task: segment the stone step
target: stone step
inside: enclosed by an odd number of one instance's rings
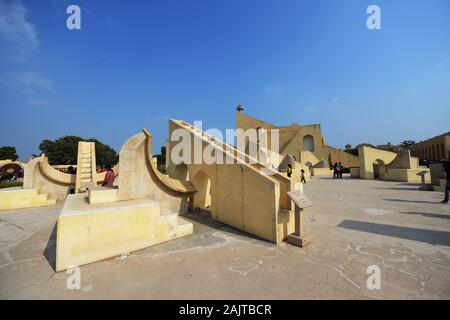
[[[176,238],[177,238],[185,236],[190,235],[193,233],[193,224],[185,219],[179,216],[177,217],[177,221]]]
[[[48,194],[39,194],[35,196],[35,199],[39,201],[44,201],[48,200]]]
[[[177,227],[177,218],[178,214],[176,213],[165,213],[161,215],[161,216],[164,222],[166,228],[171,239],[175,238],[176,237]]]

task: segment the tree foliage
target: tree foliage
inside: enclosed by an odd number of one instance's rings
[[[53,165],[60,164],[77,164],[78,142],[80,141],[95,142],[96,158],[97,164],[104,165],[108,164],[115,165],[118,161],[118,156],[115,150],[109,146],[95,139],[86,139],[76,136],[65,136],[53,141],[47,139],[42,141],[38,148],[49,158],[49,163]]]
[[[2,146],[4,147],[0,147],[0,160],[11,160],[16,161],[19,157],[17,154],[16,148],[12,146]]]
[[[417,143],[413,140],[406,140],[404,141],[399,145],[403,148],[408,148],[413,145]]]

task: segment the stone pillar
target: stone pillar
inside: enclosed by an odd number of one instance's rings
[[[293,245],[297,246],[302,247],[306,246],[308,243],[312,241],[312,237],[308,236],[306,236],[304,231],[303,214],[303,210],[299,206],[295,205],[295,233],[292,234],[288,236],[288,242]]]

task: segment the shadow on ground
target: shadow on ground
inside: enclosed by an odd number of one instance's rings
[[[439,245],[450,246],[450,232],[430,230],[406,227],[397,226],[382,224],[359,221],[351,220],[343,220],[337,227],[353,230],[375,234],[399,238],[411,240],[428,243],[434,245]]]
[[[183,217],[192,222],[194,222],[194,235],[198,229],[198,225],[208,227],[208,228],[233,234],[238,236],[265,242],[272,243],[263,239],[235,228],[231,227],[213,219],[210,217],[211,213],[210,211],[203,210],[199,211],[192,211],[187,213]]]
[[[417,187],[383,187],[372,187],[369,189],[380,190],[392,190],[399,191],[397,190],[410,191],[422,191]]]
[[[57,225],[55,222],[54,228],[53,226],[52,232],[44,250],[43,254],[49,264],[53,269],[55,272],[56,270],[56,241],[57,229]]]
[[[399,212],[403,214],[416,215],[421,215],[425,217],[435,218],[446,219],[450,219],[450,213],[449,215],[441,214],[430,213],[418,212]]]
[[[395,199],[382,199],[385,201],[397,202],[408,203],[415,203],[432,204],[439,204],[440,202],[423,201],[421,200],[413,200]]]

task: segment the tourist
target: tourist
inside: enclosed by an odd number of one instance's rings
[[[340,161],[338,165],[339,169],[339,179],[342,179],[343,177],[343,173],[344,167],[342,163]]]
[[[333,179],[338,178],[339,178],[339,167],[337,161],[333,166],[333,171],[334,169],[333,175]]]
[[[446,181],[445,194],[445,198],[442,202],[443,204],[447,204],[449,202],[450,188],[450,155],[448,160],[444,162],[443,166],[446,173]]]
[[[67,174],[76,174],[76,172],[73,166],[69,166],[67,170]]]
[[[291,178],[293,170],[292,171],[292,167],[289,163],[287,169],[287,175],[290,179]]]
[[[103,187],[113,188],[114,181],[116,176],[115,175],[110,164],[105,166],[106,172],[105,178],[102,184]]]
[[[305,184],[306,184],[305,173],[305,172],[302,168],[301,171],[301,182]]]

